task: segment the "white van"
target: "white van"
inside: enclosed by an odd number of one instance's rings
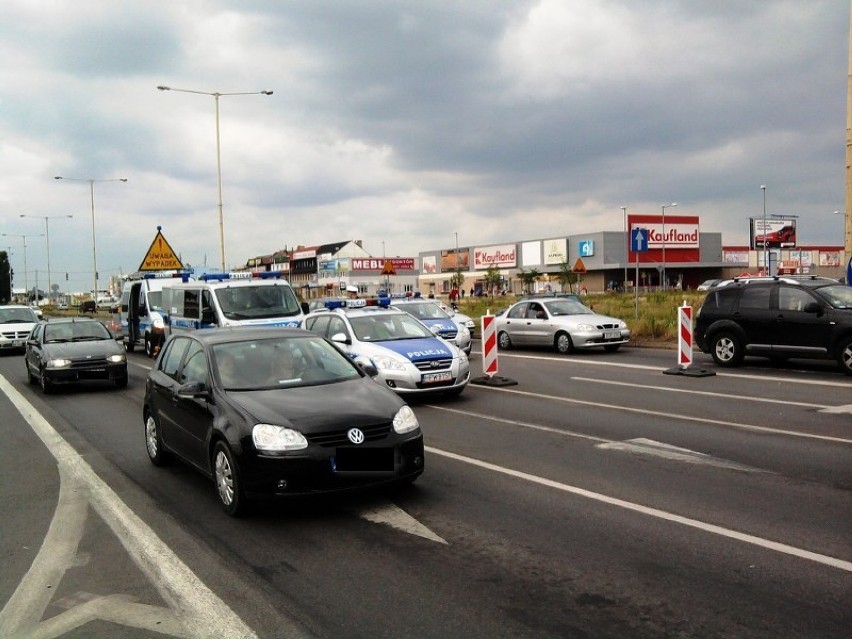
[[[123,341],[128,352],[133,352],[137,346],[143,346],[147,357],[154,357],[165,338],[165,325],[162,298],[162,290],[164,286],[189,281],[189,274],[172,271],[149,273],[137,278],[128,280],[123,284],[119,313],[119,319],[123,335]]]
[[[304,316],[302,307],[290,284],[275,271],[254,277],[249,273],[215,274],[203,276],[197,281],[184,283],[174,283],[163,288],[163,300],[167,313],[167,334],[219,326],[300,326]]]

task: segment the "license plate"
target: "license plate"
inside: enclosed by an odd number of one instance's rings
[[[620,339],[621,337],[621,332],[619,331],[604,331],[604,339]]]
[[[24,342],[21,340],[13,340],[12,345],[14,347],[20,347],[24,345]]]
[[[448,381],[452,381],[452,373],[448,371],[444,372],[428,373],[422,375],[422,383],[432,383]]]
[[[337,448],[334,466],[337,472],[386,472],[394,470],[394,448]]]

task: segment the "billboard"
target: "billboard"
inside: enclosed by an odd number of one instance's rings
[[[515,267],[517,264],[517,248],[515,244],[509,244],[505,245],[493,246],[474,249],[474,269],[487,269],[493,266],[500,267]]]
[[[567,238],[560,238],[556,239],[544,240],[544,265],[557,265],[568,262],[568,257]]]
[[[410,258],[395,257],[391,258],[351,258],[351,271],[380,271],[384,270],[386,262],[390,262],[392,269],[396,271],[410,271],[415,270],[415,258]]]
[[[751,217],[750,222],[750,235],[751,241],[750,245],[752,249],[775,248],[791,248],[796,246],[796,218],[774,218],[770,219]]]

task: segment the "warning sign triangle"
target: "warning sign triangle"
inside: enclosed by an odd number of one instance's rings
[[[184,268],[174,251],[164,237],[161,231],[161,227],[157,226],[157,233],[138,270],[141,271],[150,271],[169,270],[174,269],[178,270]]]
[[[578,258],[575,263],[572,269],[572,273],[585,274],[586,272],[586,268],[584,263],[582,259]]]
[[[384,267],[381,273],[383,275],[395,275],[397,274],[390,260],[385,260]]]

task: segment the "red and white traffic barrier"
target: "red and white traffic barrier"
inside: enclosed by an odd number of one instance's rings
[[[483,371],[486,376],[491,377],[497,374],[499,369],[498,358],[498,352],[496,336],[495,316],[486,314],[481,319],[481,327],[483,359]]]
[[[692,312],[692,307],[687,305],[685,299],[683,304],[679,309],[679,337],[678,341],[679,359],[678,364],[683,368],[689,367],[693,361],[693,335]]]

